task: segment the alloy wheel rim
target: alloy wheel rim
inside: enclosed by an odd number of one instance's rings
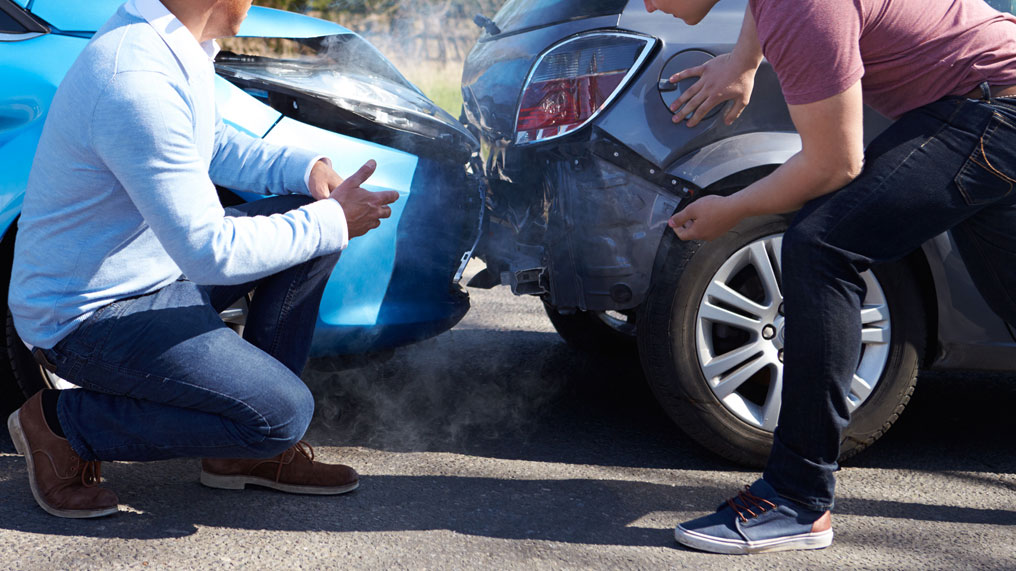
[[[700,301],[695,324],[696,347],[699,366],[710,389],[727,410],[750,426],[772,432],[776,427],[782,400],[783,365],[782,360],[783,330],[781,271],[780,257],[782,234],[775,234],[752,242],[731,255],[713,275]],[[888,360],[890,350],[891,326],[888,304],[883,290],[872,272],[868,271],[862,275],[867,288],[861,311],[862,333],[862,351],[847,400],[848,409],[853,412],[873,394]]]

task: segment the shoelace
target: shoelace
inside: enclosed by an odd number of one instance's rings
[[[752,518],[757,517],[766,511],[778,507],[773,503],[750,493],[748,485],[745,485],[745,489],[739,493],[736,497],[728,499],[727,504],[736,512],[739,519],[743,522],[747,522],[748,518],[742,513],[742,509],[748,512]],[[755,513],[752,508],[759,510],[759,513]],[[737,502],[741,502],[739,506]]]
[[[308,461],[313,462],[315,455],[312,445],[301,439],[299,442],[292,447],[281,454],[279,458],[274,481],[279,482],[281,479],[283,467],[290,464],[294,459],[297,452],[303,455]]]
[[[82,464],[81,471],[81,483],[86,487],[97,487],[101,481],[101,461],[87,461]]]
[[[301,440],[292,448],[298,451],[310,461],[313,462],[315,454],[312,446],[304,440]]]

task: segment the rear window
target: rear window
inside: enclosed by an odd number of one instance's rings
[[[571,20],[621,13],[629,0],[509,0],[495,16],[494,21],[503,33],[549,25]]]

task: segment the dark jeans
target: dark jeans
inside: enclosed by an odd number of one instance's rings
[[[253,282],[230,286],[200,286],[183,278],[151,294],[120,300],[100,309],[53,348],[43,351],[58,375],[82,388],[61,392],[58,404],[59,419],[72,448],[85,460],[120,460],[143,461],[180,457],[271,457],[290,447],[304,435],[313,413],[313,398],[299,376],[306,362],[324,286],[338,258],[337,254],[312,260]],[[300,195],[269,198],[227,209],[227,214],[234,216],[266,215],[291,210],[311,200]],[[222,323],[217,313],[256,287],[242,338]]]
[[[1005,320],[1016,325],[1016,195],[1016,102],[975,100],[954,97],[941,100],[905,114],[868,147],[863,173],[845,188],[808,203],[794,219],[781,244],[786,321],[785,364],[782,406],[771,455],[763,477],[782,495],[818,510],[832,507],[841,433],[849,419],[846,400],[860,353],[860,305],[866,290],[859,274],[875,263],[900,259],[933,237],[949,229],[978,288],[991,307]]]

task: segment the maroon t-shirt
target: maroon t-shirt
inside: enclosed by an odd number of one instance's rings
[[[775,70],[788,104],[803,104],[815,102],[843,92],[861,78],[864,101],[884,115],[894,119],[908,111],[946,96],[966,94],[984,81],[1000,86],[1016,84],[1016,17],[999,12],[980,0],[750,0],[750,8],[756,22],[758,37],[764,54]]]

